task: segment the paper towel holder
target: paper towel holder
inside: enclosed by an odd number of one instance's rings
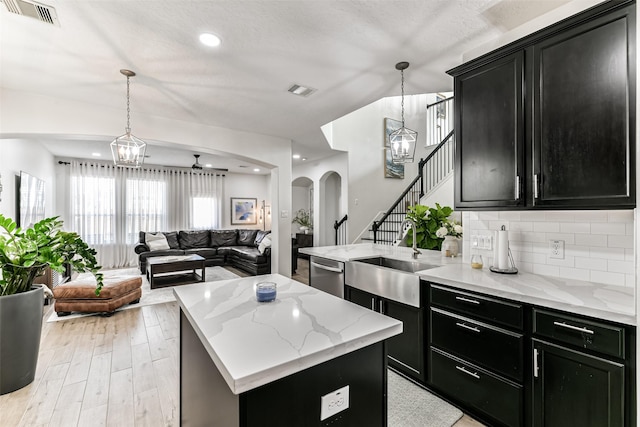
[[[489,267],[490,271],[497,273],[504,274],[517,274],[519,270],[515,267],[515,263],[512,254],[511,250],[508,246],[508,258],[510,266],[510,267],[503,269],[501,269],[496,266],[491,266]],[[504,224],[501,228],[501,230],[505,231],[505,227]],[[496,262],[495,258],[493,262]]]

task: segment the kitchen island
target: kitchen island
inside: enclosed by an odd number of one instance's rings
[[[384,340],[402,332],[402,323],[332,296],[280,275],[274,274],[184,286],[173,290],[180,307],[180,400],[181,424],[185,426],[218,426],[330,425],[354,425],[355,420],[363,425],[386,425],[386,356]],[[257,303],[255,295],[255,284],[266,281],[277,283],[277,299],[269,303]],[[322,396],[326,396],[326,408],[322,409]],[[336,407],[345,409],[336,413]],[[348,386],[348,396],[343,389]],[[339,389],[341,394],[332,396]]]

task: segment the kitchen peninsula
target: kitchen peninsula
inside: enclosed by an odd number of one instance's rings
[[[363,425],[386,426],[386,357],[384,340],[402,332],[401,322],[365,309],[280,275],[276,274],[183,286],[173,290],[180,307],[180,402],[181,424],[185,426],[252,426],[297,425],[353,425],[354,420]],[[257,303],[254,288],[260,281],[277,283],[277,300],[269,303]],[[322,408],[322,396],[326,396],[326,407]],[[336,406],[346,408],[335,413]]]

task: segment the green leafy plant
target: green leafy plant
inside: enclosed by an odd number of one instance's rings
[[[300,225],[302,227],[312,228],[312,223],[310,213],[308,210],[303,209],[299,209],[292,220],[292,223],[296,223]]]
[[[414,221],[416,225],[416,236],[413,235],[413,230],[409,230],[407,237],[407,245],[412,245],[415,237],[417,247],[424,249],[440,249],[446,235],[452,235],[459,238],[462,234],[462,228],[457,222],[448,219],[453,211],[449,206],[441,207],[437,202],[435,208],[429,208],[428,206],[417,204],[408,208],[406,218]]]
[[[97,283],[95,293],[99,295],[103,285],[103,277],[96,259],[96,251],[85,243],[77,233],[64,231],[62,227],[64,222],[57,217],[47,218],[38,222],[28,229],[20,229],[13,220],[0,214],[0,267],[2,271],[2,277],[0,281],[0,296],[9,295],[29,291],[35,278],[42,273],[48,267],[59,272],[64,272],[65,264],[70,264],[74,271],[83,272],[90,271],[95,277]]]

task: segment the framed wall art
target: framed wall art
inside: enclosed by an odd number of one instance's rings
[[[257,198],[231,198],[231,225],[253,225],[257,224]]]

